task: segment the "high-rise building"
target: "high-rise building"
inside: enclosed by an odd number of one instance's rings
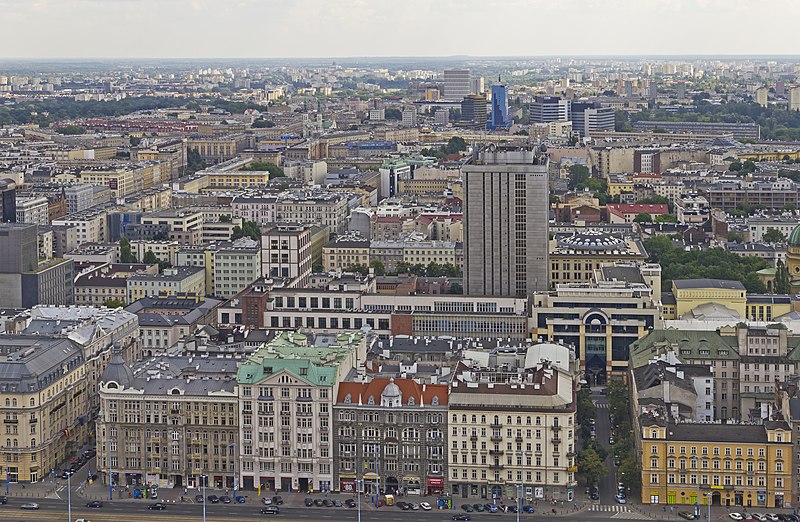
[[[484,96],[480,95],[469,95],[464,97],[461,103],[461,120],[473,124],[482,126],[486,125],[487,119],[487,102]]]
[[[417,113],[414,108],[410,108],[402,110],[402,125],[405,127],[417,127]]]
[[[469,69],[444,69],[444,99],[450,101],[460,101],[471,93],[472,89],[471,78]]]
[[[16,222],[16,183],[10,179],[4,179],[0,181],[0,220],[4,223]]]
[[[465,294],[470,295],[525,296],[536,291],[548,289],[548,157],[542,150],[499,148],[492,146],[476,155],[472,163],[463,167],[464,220],[465,226],[464,269]]]
[[[610,107],[602,107],[595,103],[579,103],[573,102],[571,105],[571,120],[573,124],[573,130],[578,132],[582,137],[589,136],[592,132],[603,131],[615,131],[615,115],[614,110]]]
[[[768,90],[766,86],[762,86],[755,90],[755,101],[759,106],[763,107],[767,107],[768,103]]]
[[[530,118],[531,123],[548,123],[554,121],[569,121],[570,105],[570,100],[548,96],[546,97],[537,97],[533,103],[529,106]]]
[[[789,109],[795,111],[800,111],[800,87],[795,87],[790,90],[789,101]]]
[[[471,79],[471,88],[472,94],[483,94],[485,91],[485,81],[483,77],[477,77]]]
[[[492,86],[491,90],[492,94],[491,101],[491,117],[487,124],[488,130],[503,129],[508,128],[511,123],[508,114],[508,110],[507,89],[505,85],[497,84]]]

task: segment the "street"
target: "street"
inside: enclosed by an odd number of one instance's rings
[[[597,440],[605,449],[609,450],[609,438],[611,434],[611,428],[609,404],[606,396],[599,393],[599,387],[592,390],[591,397],[597,408],[596,427]],[[604,463],[609,472],[601,479],[599,486],[600,499],[599,503],[603,505],[616,505],[614,497],[617,492],[617,484],[616,469],[613,463],[613,456],[610,451]]]

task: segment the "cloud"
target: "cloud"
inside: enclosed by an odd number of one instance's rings
[[[0,34],[5,35],[0,58],[102,57],[265,57],[422,56],[462,55],[507,56],[611,54],[800,54],[800,40],[795,38],[794,22],[800,14],[800,1],[774,0],[768,9],[757,9],[751,0],[505,0],[263,0],[0,0]]]

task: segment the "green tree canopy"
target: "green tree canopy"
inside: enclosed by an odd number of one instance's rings
[[[128,239],[123,237],[120,241],[120,263],[138,263],[137,258],[133,255],[130,242]]]
[[[261,240],[261,231],[256,222],[252,221],[244,221],[242,226],[235,226],[233,229],[231,239],[234,240],[245,237],[249,237],[254,240],[260,242]]]
[[[143,258],[143,263],[148,264],[155,264],[159,263],[159,260],[152,250],[148,250],[145,254]]]
[[[596,451],[590,447],[580,452],[577,460],[579,473],[580,472],[586,480],[588,484],[598,484],[601,478],[603,478],[608,472],[602,461]]]
[[[576,164],[568,166],[569,178],[568,185],[570,190],[575,190],[583,183],[590,178],[591,172],[590,174],[589,168],[584,165]]]
[[[791,281],[788,270],[782,260],[779,260],[777,264],[775,277],[773,283],[773,291],[777,294],[789,294],[791,291]]]
[[[60,127],[55,129],[57,133],[64,135],[81,135],[86,133],[86,128],[82,126],[76,125],[68,125]]]
[[[251,162],[239,170],[244,171],[260,171],[258,172],[269,171],[269,178],[272,179],[279,177],[285,177],[284,170],[280,167],[272,163],[268,162]]]
[[[402,110],[395,108],[389,108],[384,110],[384,116],[386,120],[402,120]]]
[[[636,223],[648,223],[652,222],[652,217],[649,213],[641,212],[635,216],[633,221]]]
[[[782,243],[786,241],[786,236],[778,229],[769,227],[762,237],[763,241],[770,243]]]
[[[110,308],[120,308],[125,306],[125,303],[123,301],[116,299],[109,299],[104,302],[104,306]]]
[[[659,223],[677,223],[678,221],[677,217],[675,215],[671,214],[660,214],[662,215],[658,215],[654,218],[654,222]]]
[[[383,262],[377,259],[372,259],[369,264],[369,267],[373,269],[376,276],[382,276],[386,274],[385,266]]]

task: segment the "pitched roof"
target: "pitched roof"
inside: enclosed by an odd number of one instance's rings
[[[653,214],[658,215],[669,214],[669,208],[667,204],[611,204],[606,206],[609,211],[614,213],[631,214],[647,213],[653,215]]]
[[[381,395],[385,388],[393,381],[389,378],[375,378],[366,383],[356,382],[340,382],[336,404],[352,404],[365,405],[370,403],[370,398],[375,405],[381,404]],[[435,396],[439,406],[446,406],[448,397],[448,384],[421,384],[411,379],[393,379],[394,384],[399,388],[402,394],[402,402],[404,406],[409,406],[409,398],[413,398],[413,406],[430,406]],[[346,402],[346,397],[350,395],[350,403]]]

